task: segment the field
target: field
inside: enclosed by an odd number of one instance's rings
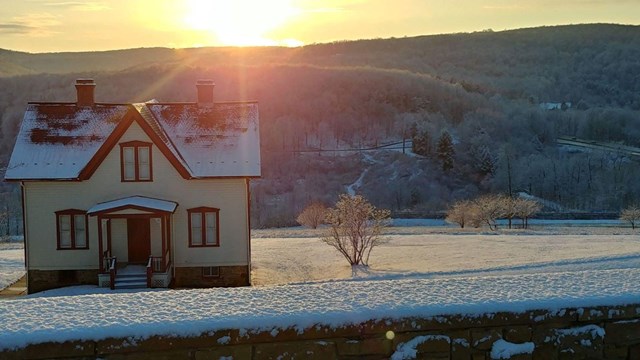
[[[489,232],[473,229],[463,231],[452,227],[415,226],[411,227],[393,227],[388,229],[388,243],[377,248],[372,252],[369,269],[356,269],[355,275],[344,258],[320,240],[322,230],[312,230],[299,228],[255,230],[252,243],[252,274],[254,285],[261,286],[266,285],[360,278],[369,279],[467,277],[477,276],[559,272],[640,267],[640,238],[637,231],[627,228],[595,226],[589,227],[540,227],[529,230],[504,230],[497,232]]]
[[[637,230],[605,224],[607,226],[548,226],[537,225],[531,230],[503,230],[492,232],[474,229],[460,229],[448,226],[404,226],[390,227],[387,232],[388,243],[377,248],[372,252],[369,269],[358,268],[353,271],[343,257],[320,240],[322,229],[315,230],[294,228],[254,230],[252,244],[252,279],[255,286],[277,285],[295,283],[337,281],[345,280],[418,279],[494,276],[542,273],[575,272],[587,270],[623,269],[640,267],[640,237]],[[14,242],[0,243],[0,288],[4,288],[24,274],[22,244]],[[400,225],[414,225],[416,222],[404,222]]]

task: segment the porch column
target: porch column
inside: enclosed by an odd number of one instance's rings
[[[100,273],[104,273],[104,263],[103,242],[103,236],[102,238],[103,229],[102,218],[99,214],[97,218],[98,226],[98,237],[99,259],[99,271]]]
[[[166,220],[166,215],[162,215],[161,219],[161,223],[162,251],[162,264],[161,268],[165,273],[166,271],[165,267],[166,265],[166,250],[167,246],[166,241],[166,224],[165,226]]]

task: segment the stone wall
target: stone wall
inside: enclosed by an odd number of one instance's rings
[[[213,277],[207,277],[203,276],[202,267],[175,267],[175,274],[173,286],[179,288],[197,288],[220,287],[231,287],[246,286],[250,285],[249,280],[249,270],[248,266],[219,266],[219,276]]]
[[[68,286],[77,285],[98,285],[98,269],[94,270],[29,270],[27,273],[27,279],[28,293],[30,294],[46,290]]]
[[[493,313],[476,316],[451,315],[426,318],[410,318],[399,320],[379,320],[338,328],[315,326],[304,330],[275,328],[259,331],[241,329],[221,330],[190,338],[154,337],[142,340],[129,338],[38,344],[16,351],[0,353],[1,359],[52,359],[63,358],[140,359],[185,359],[196,360],[228,358],[245,359],[388,359],[396,352],[413,353],[419,359],[461,359],[470,360],[491,359],[501,347],[518,346],[531,349],[532,353],[513,354],[510,358],[515,360],[530,359],[622,359],[633,360],[640,359],[640,304],[629,306],[565,309],[558,311],[539,310],[520,313]]]

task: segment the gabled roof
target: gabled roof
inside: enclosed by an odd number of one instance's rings
[[[231,103],[216,103],[211,106],[200,106],[194,103],[97,104],[90,107],[79,107],[74,103],[32,103],[28,105],[5,176],[5,180],[84,180],[89,178],[133,122],[137,122],[158,148],[184,178],[245,177],[260,177],[259,126],[257,102],[236,102]]]

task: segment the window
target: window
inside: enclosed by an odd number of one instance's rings
[[[57,234],[57,250],[76,249],[88,249],[88,219],[84,210],[70,209],[56,212]]]
[[[123,182],[136,181],[152,181],[152,168],[151,147],[151,143],[149,143],[138,141],[120,143],[121,151],[121,178]]]
[[[214,266],[210,267],[203,267],[202,270],[203,277],[219,277],[220,275],[220,267]]]
[[[204,247],[219,246],[219,209],[207,207],[200,207],[198,208],[188,209],[189,233],[189,247]]]

